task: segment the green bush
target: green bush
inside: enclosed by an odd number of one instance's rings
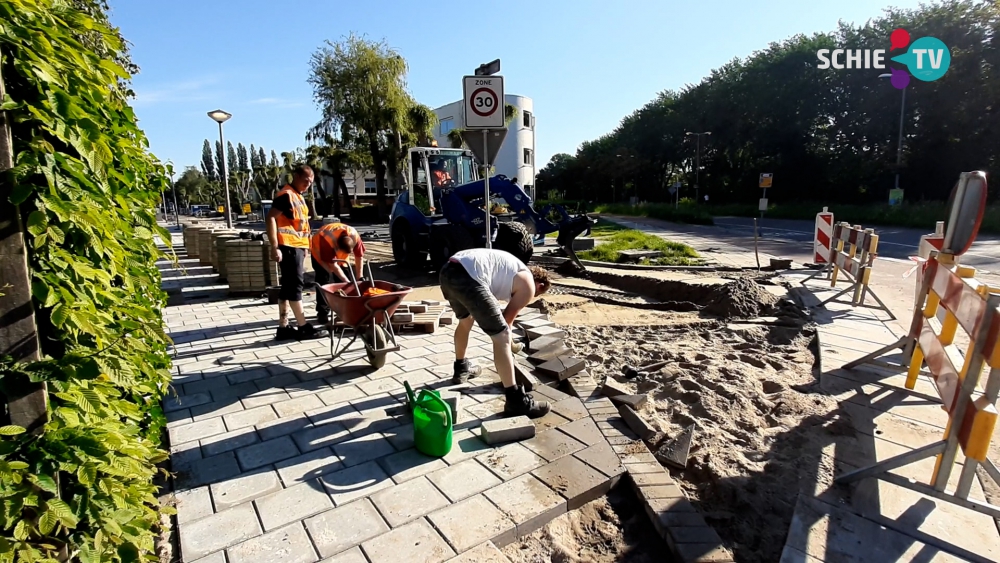
[[[656,250],[664,252],[664,256],[653,261],[661,265],[694,265],[702,263],[696,251],[690,246],[680,243],[666,240],[660,237],[635,230],[627,229],[613,232],[592,250],[578,253],[580,259],[607,262],[618,262],[621,250]]]
[[[646,217],[681,223],[709,225],[713,224],[712,216],[705,207],[691,204],[683,204],[676,207],[672,204],[656,203],[648,203],[634,206],[626,204],[601,204],[596,207],[595,213]]]
[[[155,224],[155,208],[161,191],[170,186],[164,168],[147,151],[148,144],[125,97],[130,74],[115,61],[126,59],[123,43],[98,12],[96,18],[72,6],[85,4],[48,0],[9,0],[0,4],[0,45],[4,58],[1,68],[8,93],[1,107],[10,116],[16,166],[5,180],[13,183],[11,202],[19,206],[27,227],[26,240],[32,275],[31,287],[43,356],[39,362],[16,363],[9,357],[0,361],[0,389],[7,397],[17,394],[27,380],[45,382],[49,391],[49,420],[37,436],[14,426],[0,427],[0,562],[53,561],[63,549],[74,562],[136,561],[152,557],[161,508],[152,479],[167,453],[158,447],[165,423],[160,404],[171,380],[161,310],[166,303],[155,261],[160,257],[153,236],[170,237]]]

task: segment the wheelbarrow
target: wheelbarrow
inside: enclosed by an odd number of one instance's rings
[[[356,281],[352,268],[347,268],[351,281],[327,284],[319,287],[319,293],[325,299],[331,310],[345,326],[339,330],[335,328],[330,330],[330,351],[332,361],[344,354],[360,336],[363,341],[369,362],[376,369],[384,367],[386,353],[399,350],[391,322],[391,317],[404,298],[411,292],[413,288],[389,282],[373,279],[369,267],[369,280]],[[353,331],[353,336],[346,344],[342,344],[348,330]],[[384,292],[375,294],[365,294],[372,287]],[[335,260],[346,264],[347,260]]]

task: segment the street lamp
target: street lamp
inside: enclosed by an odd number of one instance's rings
[[[225,153],[220,155],[220,159],[223,165],[223,170],[222,170],[226,203],[225,206],[225,215],[227,228],[233,228],[228,179],[228,168],[226,160]],[[220,151],[225,151],[225,144],[223,134],[223,123],[232,117],[232,115],[220,109],[208,112],[208,116],[219,124],[220,144]]]
[[[176,189],[176,185],[174,179],[174,175],[173,164],[169,159],[167,163],[170,171],[171,185],[174,205],[175,217],[175,222],[177,227],[180,227],[179,212],[178,202],[177,198]]]
[[[899,180],[902,154],[903,122],[904,116],[906,87],[902,88],[902,96],[900,112],[899,128],[897,144],[897,155],[895,181],[895,188],[899,190]],[[879,78],[891,78],[893,74],[885,73],[879,75]]]
[[[704,135],[711,135],[711,132],[693,133],[695,132],[686,132],[685,136],[695,135],[697,138],[696,163],[696,173],[695,192],[696,190],[695,204],[700,203],[699,196],[700,168],[700,153],[701,137]]]

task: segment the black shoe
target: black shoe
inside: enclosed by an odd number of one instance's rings
[[[531,394],[525,392],[520,384],[505,389],[506,398],[504,408],[504,416],[508,417],[521,416],[526,416],[531,419],[536,419],[544,416],[550,411],[550,406],[548,402],[544,401],[536,401]]]
[[[283,327],[279,326],[276,333],[275,340],[279,341],[298,340],[298,331],[294,327],[290,326],[285,326]]]
[[[298,340],[305,340],[322,338],[328,336],[328,331],[321,329],[317,329],[311,324],[308,323],[297,328],[297,334]]]
[[[467,359],[455,361],[454,366],[453,384],[459,384],[467,382],[468,380],[481,374],[482,370],[481,366],[470,364]]]
[[[329,314],[318,313],[316,317],[316,321],[318,325],[323,326],[327,326],[329,323]]]

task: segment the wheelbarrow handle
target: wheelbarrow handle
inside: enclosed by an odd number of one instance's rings
[[[347,267],[347,269],[350,275],[350,280],[354,287],[359,297],[361,294],[357,279],[355,277],[353,268]],[[333,258],[332,262],[336,264],[343,263],[346,267],[351,264],[345,259]]]

